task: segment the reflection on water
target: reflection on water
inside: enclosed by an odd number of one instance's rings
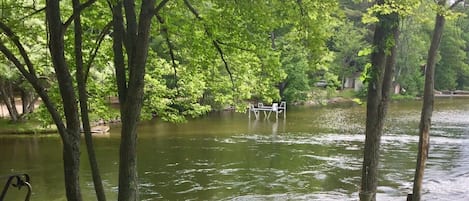
[[[170,124],[157,121],[144,123],[140,128],[139,145],[139,171],[142,200],[357,200],[359,187],[364,135],[365,107],[345,105],[324,107],[291,107],[286,118],[272,119],[248,120],[247,115],[221,112],[183,124]],[[469,200],[467,193],[469,186],[469,99],[445,99],[436,101],[431,142],[431,148],[424,183],[424,200]],[[415,164],[420,102],[391,103],[386,132],[382,139],[382,156],[380,167],[378,200],[404,200],[406,194],[411,192]],[[27,172],[31,174],[34,188],[33,200],[64,200],[60,140],[56,137],[1,137],[0,142],[0,175],[15,172]],[[118,128],[114,128],[110,138],[96,139],[96,148],[109,200],[116,200],[118,157]],[[95,200],[87,161],[85,153],[82,160],[82,180],[85,200]]]

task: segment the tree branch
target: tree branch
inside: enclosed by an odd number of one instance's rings
[[[235,86],[234,79],[232,73],[224,56],[224,54],[221,48],[216,40],[214,40],[212,41],[215,47],[220,55],[221,58],[224,64],[226,70],[229,75],[230,79],[232,83],[233,91],[235,91]]]
[[[304,16],[306,15],[305,9],[303,8],[303,4],[302,0],[297,0],[296,3],[297,3],[300,10],[301,15]]]
[[[31,76],[36,77],[36,73],[33,65],[21,42],[19,41],[19,37],[5,24],[1,21],[0,22],[0,28],[5,35],[13,42],[19,51],[27,67],[28,67],[29,73]]]
[[[188,0],[184,0],[185,5],[187,6],[189,10],[193,13],[198,20],[203,20],[201,16],[200,16],[198,12],[191,4]]]
[[[166,4],[169,0],[161,0],[163,1],[159,3],[154,10],[154,13],[157,15],[159,12]]]
[[[65,126],[62,121],[62,119],[58,112],[57,113],[56,107],[50,99],[46,92],[44,88],[40,83],[37,77],[29,72],[28,72],[24,66],[12,52],[1,42],[0,43],[0,52],[2,52],[17,68],[33,87],[38,94],[41,98],[44,103],[44,104],[50,113],[54,122],[55,122],[59,131],[65,131]],[[62,138],[66,136],[62,135],[66,132],[59,132]]]
[[[124,15],[126,22],[126,29],[124,29],[124,43],[126,50],[128,62],[128,66],[132,66],[134,62],[134,55],[136,51],[135,46],[138,36],[138,28],[137,17],[136,15],[134,1],[130,0],[123,0],[123,3],[125,15]],[[129,68],[129,75],[130,77],[133,73],[133,68]]]
[[[233,76],[227,61],[226,61],[223,50],[222,49],[219,44],[218,40],[214,39],[212,34],[208,29],[206,24],[204,22],[204,27],[206,35],[211,39],[213,44],[220,56],[224,64],[224,66],[226,70],[229,75],[230,79],[232,83],[232,88],[234,92],[235,90],[235,84]],[[188,7],[188,8],[199,21],[203,21],[203,19],[199,14],[197,10],[193,7],[189,1],[190,0],[184,0],[185,5]]]
[[[458,4],[464,1],[465,0],[457,0],[448,8],[451,10]]]
[[[66,29],[73,21],[79,14],[80,16],[81,11],[82,11],[93,4],[97,0],[88,0],[88,1],[80,5],[80,8],[73,12],[73,14],[67,19],[63,25],[63,28]]]
[[[174,75],[175,86],[177,93],[178,95],[179,93],[178,81],[177,72],[177,66],[175,57],[174,53],[174,49],[173,45],[170,40],[168,29],[166,26],[164,18],[162,18],[157,12],[156,16],[158,20],[163,27],[160,31],[161,33],[165,38],[166,43],[169,49],[169,53],[171,58]]]
[[[112,22],[109,22],[103,29],[100,33],[95,43],[96,45],[92,52],[90,52],[89,58],[84,67],[84,81],[86,82],[88,78],[90,69],[93,62],[97,55],[97,54],[102,42],[107,34],[109,33],[110,29],[112,26]]]
[[[126,101],[127,87],[127,83],[125,65],[124,52],[123,48],[125,31],[123,19],[122,6],[123,6],[121,1],[117,1],[116,5],[113,5],[109,0],[108,3],[111,8],[113,17],[112,25],[113,27],[113,34],[112,32],[113,42],[113,47],[112,47],[114,55],[113,60],[115,67],[116,80],[119,100],[120,104],[124,104]]]
[[[0,41],[0,52],[2,52],[8,60],[13,63],[24,76],[29,80],[29,79],[33,79],[32,75],[28,72],[24,66],[19,60],[12,52],[12,51],[7,48],[2,41],[1,43]]]
[[[242,47],[238,46],[235,44],[231,43],[227,43],[222,41],[218,39],[215,41],[220,45],[222,45],[236,49],[244,51],[249,52],[255,53],[255,50]]]
[[[35,10],[35,11],[19,19],[19,21],[23,21],[25,19],[41,12],[46,10],[46,7],[44,7],[38,10]]]

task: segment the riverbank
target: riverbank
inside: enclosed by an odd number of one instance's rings
[[[8,119],[2,118],[0,120],[0,135],[23,135],[54,134],[58,134],[57,128],[53,125],[47,127],[43,127],[41,123],[33,120],[22,121],[16,122],[12,122]],[[109,134],[110,126],[109,124],[97,124],[91,128],[91,133],[94,135],[104,136]]]
[[[25,135],[46,134],[52,134],[57,133],[57,129],[54,127],[48,127],[44,128],[39,122],[31,120],[26,121],[12,122],[8,119],[2,118],[0,120],[0,135]]]
[[[288,105],[295,105],[322,106],[338,104],[355,104],[360,105],[365,104],[366,98],[358,99],[357,92],[350,90],[338,91],[332,92],[325,90],[320,90],[312,93],[308,101],[292,103]],[[5,108],[0,112],[2,112],[0,120],[0,135],[25,135],[48,134],[56,134],[57,130],[54,125],[44,128],[41,122],[31,120],[16,122],[11,122],[8,118],[8,113]],[[104,133],[108,133],[111,125],[121,123],[118,121],[104,121],[93,122],[94,127],[91,129],[95,128],[93,133],[103,134]],[[469,93],[454,93],[450,94],[446,93],[435,93],[435,98],[465,97],[469,97]],[[421,97],[417,97],[400,95],[394,95],[392,98],[393,101],[400,101],[421,99]]]

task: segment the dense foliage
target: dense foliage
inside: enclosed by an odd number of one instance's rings
[[[242,112],[248,102],[270,102],[284,100],[291,102],[311,101],[312,95],[326,87],[328,91],[348,88],[359,82],[368,65],[372,34],[369,24],[362,21],[372,3],[360,1],[294,1],[290,2],[276,1],[257,2],[255,6],[247,2],[230,2],[218,0],[190,2],[181,0],[168,2],[153,22],[149,58],[147,68],[143,116],[149,118],[156,116],[169,121],[184,121],[186,117],[196,117],[209,111],[233,107]],[[90,67],[87,82],[91,119],[116,119],[120,114],[107,105],[117,96],[112,60],[111,13],[106,2],[98,1],[82,12],[84,61]],[[411,96],[418,96],[422,94],[424,64],[429,43],[434,11],[427,3],[415,8],[406,4],[406,8],[419,10],[416,15],[400,7],[390,9],[400,9],[408,13],[402,16],[394,86],[402,89],[399,93]],[[46,25],[44,21],[43,3],[34,1],[2,1],[1,21],[12,29],[20,38],[37,70],[38,76],[42,77],[51,97],[59,100],[58,89],[52,75],[53,71],[47,47]],[[466,51],[469,39],[466,29],[469,22],[467,15],[457,15],[450,18],[442,40],[442,47],[436,73],[436,90],[446,90],[467,89],[469,84],[468,55]],[[8,60],[2,56],[1,61],[0,85],[4,102],[19,93],[6,93],[10,85],[13,91],[33,92]],[[50,119],[44,109],[39,109],[33,117],[45,120]],[[15,45],[2,34],[1,43],[10,48]],[[73,60],[72,45],[66,47],[66,58]],[[73,41],[73,31],[69,28],[65,36],[65,41]],[[72,10],[64,6],[63,16],[71,15]],[[374,21],[367,16],[367,21]]]

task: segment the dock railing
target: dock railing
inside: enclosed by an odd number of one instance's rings
[[[18,189],[20,191],[22,187],[26,187],[27,189],[27,193],[25,197],[25,201],[29,201],[32,191],[32,187],[30,183],[30,178],[28,174],[12,174],[14,175],[0,176],[0,179],[6,179],[7,181],[4,187],[0,196],[0,201],[4,201],[4,199],[10,187],[11,186]]]
[[[258,103],[257,106],[250,104],[249,111],[249,118],[251,118],[251,112],[255,114],[256,119],[259,119],[261,111],[264,113],[264,118],[269,120],[271,113],[275,113],[276,117],[276,119],[278,119],[279,113],[283,113],[283,118],[286,118],[286,103],[287,102],[283,101],[279,103],[281,104],[280,105],[277,103],[271,103],[273,104],[269,106],[262,103]]]

